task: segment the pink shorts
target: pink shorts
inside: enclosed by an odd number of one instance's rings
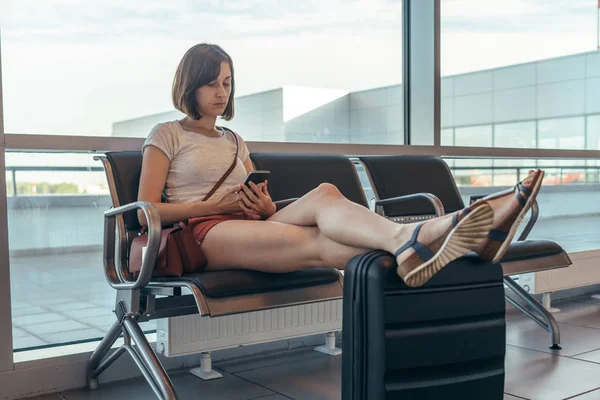
[[[246,214],[242,212],[232,214],[224,214],[214,215],[192,218],[188,221],[189,226],[193,228],[193,234],[197,241],[202,242],[209,231],[215,226],[222,222],[233,220],[261,220],[260,216],[256,214]]]

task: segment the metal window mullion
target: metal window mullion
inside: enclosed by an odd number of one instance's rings
[[[434,101],[433,105],[434,109],[434,130],[433,132],[434,138],[433,142],[434,146],[441,146],[441,0],[434,0],[434,16],[433,14],[434,22],[433,26],[434,32],[433,42],[434,60],[433,82],[434,88]]]
[[[1,36],[0,38],[0,159],[0,237],[0,374],[4,371],[10,371],[14,370],[13,357],[12,324],[10,286],[10,278],[8,236],[7,207],[6,179],[5,156],[5,145],[3,103],[3,99],[1,61]]]
[[[410,71],[410,48],[411,50],[410,29],[411,23],[410,10],[411,0],[405,0],[403,3],[403,16],[402,14],[403,32],[402,42],[403,44],[402,55],[403,63],[402,67],[403,83],[403,93],[404,130],[404,145],[411,145],[410,129],[411,113]]]
[[[403,42],[403,58],[405,62],[403,73],[404,78],[405,128],[406,143],[412,145],[418,145],[439,146],[440,124],[440,55],[439,20],[440,0],[404,0],[403,9],[406,15],[402,18],[405,24]]]

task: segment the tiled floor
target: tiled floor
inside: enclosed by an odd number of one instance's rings
[[[555,303],[562,311],[557,315],[561,328],[563,351],[548,350],[549,338],[547,333],[522,315],[512,312],[507,315],[507,342],[505,392],[504,399],[557,399],[600,400],[600,303],[587,297]],[[218,363],[214,366],[225,374],[223,379],[205,382],[184,371],[172,374],[175,386],[181,399],[210,399],[219,400],[252,399],[270,400],[289,399],[305,400],[340,399],[341,371],[341,357],[330,357],[305,348],[279,355],[242,361]],[[36,398],[40,400],[87,400],[150,399],[154,398],[150,388],[140,379],[101,385],[97,391],[77,390]]]
[[[93,252],[60,254],[41,257],[11,257],[11,289],[13,333],[13,345],[15,349],[20,349],[103,337],[116,319],[112,311],[115,300],[115,290],[110,287],[105,279],[102,264],[102,252]],[[142,324],[143,329],[148,330],[155,329],[155,321]]]

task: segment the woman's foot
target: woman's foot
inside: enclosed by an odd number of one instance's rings
[[[494,213],[493,223],[487,239],[475,251],[479,254],[481,258],[495,263],[500,261],[506,252],[521,222],[533,204],[542,184],[544,175],[544,171],[538,169],[537,171],[529,170],[529,175],[521,182],[511,189],[490,195],[474,203],[465,210],[473,210],[485,204],[489,205],[492,209]],[[454,218],[460,220],[464,211],[458,212]]]
[[[395,253],[397,264],[397,273],[405,282],[409,286],[419,286],[423,285],[445,266],[452,261],[477,248],[486,240],[494,219],[492,208],[487,204],[483,204],[463,214],[459,221],[451,215],[431,220],[424,223],[406,225],[402,231],[400,242],[405,244],[398,249]]]

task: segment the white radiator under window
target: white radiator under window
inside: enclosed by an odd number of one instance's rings
[[[194,315],[157,319],[157,350],[166,356],[172,357],[222,349],[277,340],[342,330],[342,299],[329,301],[253,312],[212,318]]]

